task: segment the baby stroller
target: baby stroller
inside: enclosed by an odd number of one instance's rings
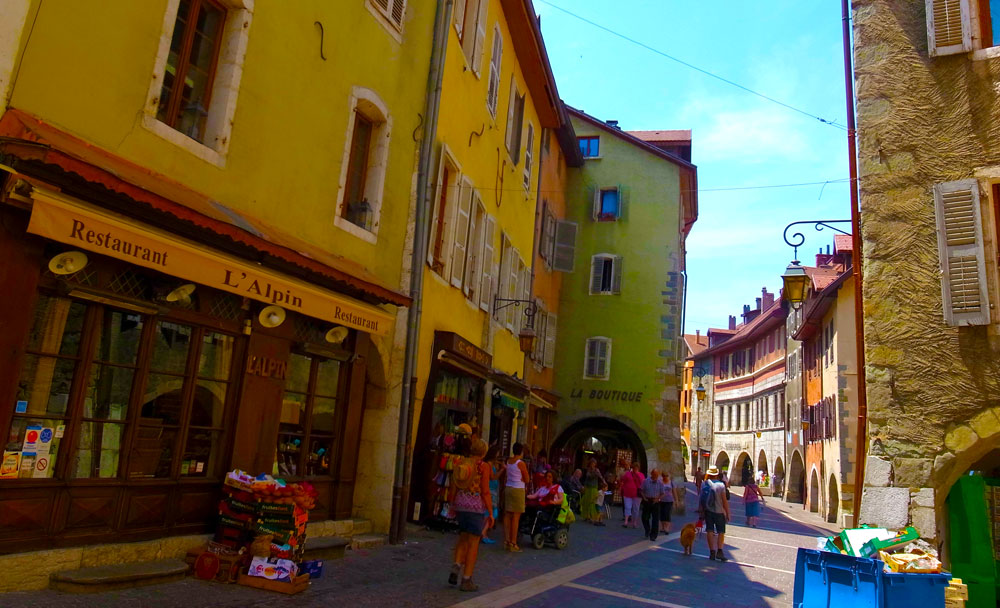
[[[569,541],[568,529],[573,517],[569,505],[565,502],[561,505],[537,506],[528,505],[520,521],[519,532],[529,536],[533,547],[540,550],[549,545],[561,550],[567,548]]]

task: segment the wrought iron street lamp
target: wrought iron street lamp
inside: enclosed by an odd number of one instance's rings
[[[526,319],[518,335],[520,349],[522,353],[529,354],[534,351],[535,341],[537,337],[533,327],[534,323],[534,318],[537,312],[537,305],[534,300],[516,299],[494,298],[493,307],[493,315],[510,306],[520,307],[523,303],[524,307],[523,313]]]
[[[783,238],[787,245],[793,247],[793,259],[782,276],[783,284],[783,296],[791,304],[794,309],[798,309],[805,300],[808,277],[805,270],[798,260],[797,249],[805,243],[805,235],[801,232],[794,232],[789,236],[789,230],[794,226],[806,224],[812,224],[817,231],[821,231],[827,228],[842,235],[851,236],[851,233],[838,228],[832,224],[851,223],[851,220],[805,220],[793,222],[787,225],[783,232]]]

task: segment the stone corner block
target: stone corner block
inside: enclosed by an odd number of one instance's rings
[[[911,492],[910,497],[910,501],[913,506],[917,507],[934,508],[935,492],[935,488],[925,487]]]
[[[859,523],[894,529],[904,528],[909,523],[910,492],[908,488],[888,487],[867,487],[863,493]]]
[[[981,438],[988,438],[1000,432],[1000,418],[995,408],[988,408],[976,415],[970,420],[969,425],[974,432]]]
[[[936,485],[940,485],[947,479],[950,474],[955,462],[955,455],[947,452],[935,457],[933,468],[933,480]]]
[[[979,437],[975,431],[970,427],[966,425],[959,425],[948,432],[945,438],[945,444],[947,448],[953,452],[960,453],[971,447],[978,441]]]
[[[867,460],[865,480],[866,485],[874,487],[886,487],[890,485],[892,478],[892,465],[891,461],[873,456],[869,456]]]
[[[919,488],[928,486],[931,478],[933,461],[931,459],[923,458],[896,458],[893,464],[894,484],[902,487]]]
[[[910,523],[917,531],[922,539],[928,540],[937,539],[938,535],[935,515],[936,515],[935,509],[919,506],[912,506],[910,512]]]

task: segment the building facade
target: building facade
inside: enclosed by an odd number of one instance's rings
[[[0,425],[7,433],[0,497],[0,552],[202,533],[214,528],[222,477],[231,467],[311,482],[320,493],[313,520],[348,520],[357,513],[387,524],[391,484],[382,485],[384,456],[391,462],[399,390],[389,361],[401,350],[396,321],[410,303],[403,290],[403,266],[419,145],[414,139],[425,97],[430,55],[435,7],[425,4],[357,2],[346,8],[315,0],[284,6],[247,0],[160,1],[106,5],[95,22],[92,4],[25,1],[5,2],[0,69],[6,111],[0,119],[0,165],[3,171],[0,285],[19,296],[3,305]],[[114,65],[114,77],[96,87],[89,76],[105,72]]]
[[[983,518],[983,486],[995,473],[1000,445],[1000,342],[998,338],[998,185],[1000,181],[1000,150],[993,144],[1000,135],[995,118],[1000,114],[997,39],[1000,18],[995,4],[980,0],[896,4],[878,0],[854,2],[855,77],[857,100],[864,265],[864,314],[869,446],[860,521],[896,527],[912,523],[925,538],[937,539],[957,576],[996,577],[992,559],[979,559],[970,553],[970,540],[993,526]],[[969,591],[991,606],[994,596],[985,586]],[[966,495],[962,490],[967,484],[980,486]]]
[[[560,301],[559,338],[556,349],[557,389],[562,396],[554,449],[567,464],[578,464],[593,454],[605,459],[611,471],[637,458],[645,467],[661,467],[674,475],[682,474],[681,441],[678,425],[680,381],[683,354],[681,327],[685,238],[697,215],[696,170],[688,161],[643,139],[579,111],[570,109],[571,118],[584,159],[584,167],[571,172],[567,197],[567,220],[576,224],[577,232],[573,272],[564,275]]]
[[[709,336],[696,331],[696,334],[685,334],[684,339],[687,349],[688,358],[685,362],[685,381],[682,396],[681,431],[687,443],[689,454],[687,466],[692,476],[700,467],[703,473],[710,465],[712,441],[713,419],[711,405],[714,401],[714,380],[711,356],[703,356],[702,353],[709,348]]]
[[[782,302],[764,288],[754,307],[744,306],[743,323],[738,325],[731,319],[732,333],[726,340],[700,353],[702,357],[712,356],[714,375],[713,400],[713,430],[710,462],[728,473],[730,484],[743,485],[753,479],[784,470],[785,416],[785,309]]]

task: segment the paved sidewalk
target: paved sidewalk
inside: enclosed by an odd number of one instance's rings
[[[553,606],[566,604],[612,606],[670,605],[681,606],[789,606],[796,546],[815,547],[813,537],[827,534],[825,524],[813,514],[801,511],[801,506],[768,500],[760,529],[742,528],[742,500],[733,495],[732,560],[747,563],[719,565],[706,559],[705,537],[699,537],[694,550],[701,558],[680,555],[677,531],[685,522],[693,520],[696,500],[693,490],[688,492],[688,513],[675,521],[674,533],[653,543],[643,539],[641,530],[621,529],[621,508],[614,508],[607,528],[579,522],[570,527],[571,545],[565,550],[526,548],[520,555],[504,552],[501,545],[482,545],[475,578],[482,590],[477,594],[461,593],[446,583],[455,535],[419,530],[411,532],[407,544],[350,552],[344,559],[326,562],[324,575],[300,595],[288,596],[239,586],[203,582],[189,578],[184,581],[92,595],[74,595],[51,591],[0,594],[2,608],[100,607],[105,608],[197,608],[364,607],[368,606],[439,607],[468,601],[467,606]],[[730,604],[698,603],[709,588],[703,588],[710,568],[725,568],[717,581],[725,584]]]

